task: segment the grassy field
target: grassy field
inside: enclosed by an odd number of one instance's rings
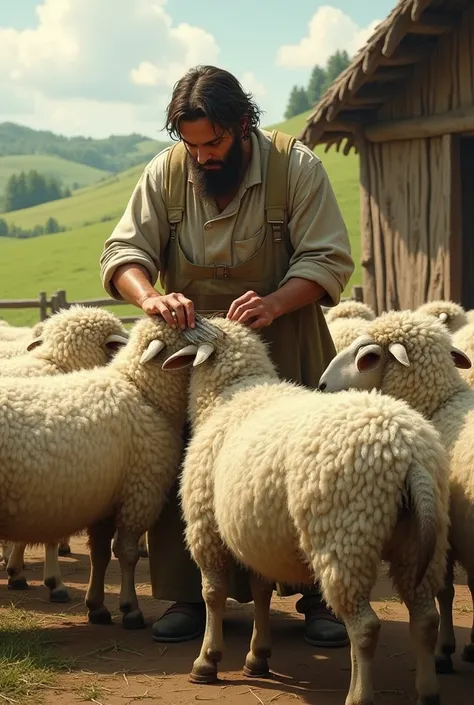
[[[82,164],[66,160],[55,156],[35,154],[27,155],[0,156],[0,195],[4,192],[7,182],[12,175],[24,171],[35,170],[47,176],[56,178],[66,187],[72,188],[75,182],[82,187],[98,182],[102,178],[109,176],[109,172],[98,169]]]
[[[3,215],[9,221],[21,226],[30,227],[43,222],[50,216],[56,217],[60,224],[72,229],[64,233],[44,236],[29,240],[0,239],[0,299],[36,297],[40,291],[46,291],[48,295],[59,289],[66,289],[68,301],[105,296],[99,278],[99,259],[103,244],[120,217],[143,168],[139,166],[114,176],[101,183],[77,191],[71,198]],[[356,268],[349,286],[360,283],[360,247],[358,165],[358,157],[353,154],[346,157],[332,149],[325,155],[323,148],[314,150],[320,156],[328,172],[349,231]],[[38,313],[34,310],[0,312],[5,319],[22,324],[32,323],[37,320]],[[275,126],[293,134],[298,134],[305,122],[307,113]],[[122,315],[137,314],[136,308],[126,306],[112,309]]]

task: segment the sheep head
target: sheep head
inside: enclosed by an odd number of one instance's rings
[[[433,317],[410,311],[389,311],[370,323],[366,331],[335,357],[328,366],[320,379],[319,390],[323,392],[335,392],[346,389],[377,389],[394,397],[402,399],[419,411],[430,417],[445,399],[464,384],[456,368],[465,369],[471,367],[471,361],[465,353],[452,345],[451,338],[443,324]]]
[[[374,320],[376,316],[373,310],[365,303],[353,300],[340,302],[337,306],[329,309],[326,315],[326,321],[329,323],[344,318],[344,319],[351,318],[361,318],[368,321]]]
[[[87,369],[107,364],[120,347],[126,344],[128,340],[128,333],[117,316],[104,309],[77,305],[55,314],[41,324],[40,330],[36,329],[37,336],[27,344],[26,350],[39,357],[54,363],[60,369],[65,372]]]
[[[431,315],[439,319],[448,329],[450,333],[454,333],[468,323],[468,318],[463,307],[456,303],[449,300],[434,300],[418,306],[417,312],[426,315]]]

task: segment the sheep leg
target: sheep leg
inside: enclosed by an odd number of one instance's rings
[[[250,577],[250,582],[254,606],[254,619],[253,630],[250,647],[250,651],[247,655],[243,671],[246,676],[255,677],[264,677],[270,674],[267,659],[271,657],[270,605],[274,585],[262,580],[251,572]]]
[[[62,580],[58,558],[58,544],[49,543],[45,545],[44,582],[50,591],[50,601],[60,603],[69,602],[70,598],[68,591]]]
[[[141,558],[147,558],[148,556],[148,552],[146,538],[146,533],[140,537],[138,547],[139,545],[139,554]]]
[[[116,549],[116,554],[120,564],[121,572],[121,587],[119,599],[119,608],[123,615],[122,620],[122,627],[125,629],[138,629],[146,627],[145,622],[142,612],[139,608],[135,585],[135,573],[136,565],[139,559],[139,550],[138,545],[141,532],[137,533],[119,526],[117,533]]]
[[[198,657],[194,662],[190,676],[190,680],[195,683],[209,684],[218,680],[217,664],[221,661],[223,652],[223,620],[228,590],[227,567],[227,561],[222,555],[212,568],[200,566],[202,577],[202,593],[206,606],[206,626],[200,653]],[[213,546],[208,548],[211,557],[216,558]]]
[[[474,663],[474,621],[471,630],[470,639],[470,643],[465,645],[462,655],[462,659],[467,662]],[[474,576],[468,574],[468,585],[471,595],[472,600],[474,606]]]
[[[436,673],[435,662],[435,654],[438,632],[439,616],[434,599],[428,591],[419,591],[414,598],[402,597],[409,611],[410,623],[410,634],[416,656],[416,689],[418,698],[417,705],[439,705],[440,701],[439,692],[439,685]]]
[[[438,673],[452,673],[454,669],[451,656],[455,651],[456,645],[453,621],[453,603],[455,594],[454,583],[454,564],[450,555],[447,561],[447,565],[444,586],[437,596],[440,610],[440,626],[436,650],[436,669]]]
[[[24,554],[27,543],[14,542],[11,553],[7,563],[7,572],[9,576],[8,583],[8,589],[17,590],[25,590],[29,588],[26,577],[23,575],[24,563]]]
[[[341,611],[341,615],[347,628],[351,643],[351,682],[345,705],[374,705],[373,674],[373,660],[377,645],[381,623],[370,604],[369,599],[360,599],[355,610],[351,612]]]
[[[70,538],[71,537],[67,536],[61,539],[59,543],[58,550],[58,554],[61,556],[67,556],[71,554],[70,542]]]
[[[91,624],[111,624],[112,620],[111,614],[104,604],[104,596],[105,574],[111,558],[111,542],[114,531],[114,521],[111,517],[110,519],[100,522],[88,528],[89,543],[91,566],[91,573],[85,603],[88,609],[88,619]]]
[[[2,563],[6,570],[6,568],[7,564],[12,552],[13,546],[12,542],[7,541],[3,541],[5,542],[1,542],[2,552]]]

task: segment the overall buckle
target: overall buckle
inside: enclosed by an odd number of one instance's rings
[[[228,275],[229,269],[227,265],[218,264],[214,264],[213,267],[213,278],[216,279],[227,279]]]

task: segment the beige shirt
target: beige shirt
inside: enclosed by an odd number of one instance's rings
[[[327,306],[336,305],[354,269],[348,234],[329,179],[320,159],[307,147],[297,140],[291,153],[288,177],[288,199],[289,233],[294,252],[291,258],[288,271],[280,286],[294,276],[318,282],[328,293],[320,303]],[[254,254],[263,241],[266,225],[264,206],[266,172],[271,142],[271,133],[261,130],[251,134],[252,146],[251,158],[242,183],[235,197],[220,214],[215,204],[195,195],[191,173],[186,184],[186,218],[188,225],[180,234],[180,242],[186,256],[192,263],[199,265],[224,264],[230,266],[242,263]],[[162,269],[163,255],[169,236],[167,210],[163,194],[167,156],[170,148],[166,148],[147,165],[132,194],[124,214],[105,244],[100,260],[102,283],[108,294],[117,300],[122,298],[110,281],[118,265],[136,263],[147,268],[154,286]]]

